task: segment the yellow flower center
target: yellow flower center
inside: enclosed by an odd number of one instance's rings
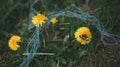
[[[74,34],[76,40],[82,44],[82,45],[86,45],[86,44],[90,43],[90,42],[92,38],[91,32],[90,31],[88,27],[82,27],[78,28]]]
[[[20,39],[22,38],[16,35],[13,35],[10,39],[8,43],[10,49],[14,51],[15,51],[19,48],[21,47],[18,45],[19,44],[17,43],[22,41]]]
[[[51,20],[51,23],[54,25],[59,21],[55,18],[57,17],[53,17]]]
[[[35,26],[39,26],[38,27],[43,25],[45,22],[46,19],[47,21],[47,17],[45,15],[41,14],[38,14],[32,18],[32,22]]]

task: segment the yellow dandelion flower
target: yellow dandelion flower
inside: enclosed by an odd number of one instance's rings
[[[59,21],[55,18],[57,17],[53,17],[51,20],[51,22],[53,25],[57,23]]]
[[[47,21],[47,17],[45,15],[41,14],[38,14],[32,18],[32,23],[36,26],[38,27],[43,25],[45,22],[46,19]]]
[[[19,49],[20,47],[21,46],[16,43],[21,42],[21,37],[16,35],[13,35],[9,40],[8,45],[11,50],[15,51]]]
[[[86,44],[90,43],[90,42],[92,38],[91,32],[90,31],[88,27],[81,27],[79,28],[78,28],[74,34],[75,37],[77,41],[81,43],[82,45],[86,45]]]

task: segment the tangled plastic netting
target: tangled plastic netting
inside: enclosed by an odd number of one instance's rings
[[[39,45],[40,41],[40,36],[39,38],[40,32],[40,28],[36,27],[36,30],[34,34],[33,35],[32,39],[31,40],[27,45],[26,52],[31,54],[28,54],[26,58],[24,60],[20,66],[21,67],[28,67],[29,64],[33,58],[35,53],[36,53],[37,50],[40,44]]]
[[[82,10],[83,9],[74,5],[73,5],[69,7],[64,10],[62,10],[58,12],[54,12],[49,14],[48,19],[46,22],[47,23],[43,26],[48,27],[50,24],[50,19],[53,17],[57,17],[57,18],[61,16],[70,17],[72,17],[80,19],[85,23],[89,25],[90,24],[96,26],[96,27],[99,31],[101,36],[101,39],[100,39],[103,44],[106,45],[113,45],[111,44],[119,45],[120,41],[120,36],[118,35],[112,34],[107,32],[104,28],[104,27],[100,21],[94,16],[90,15],[90,14],[89,12],[85,12]],[[28,67],[29,63],[31,62],[34,57],[35,53],[36,53],[38,48],[40,45],[40,33],[42,30],[42,28],[36,27],[36,29],[35,33],[34,33],[32,38],[30,42],[27,44],[26,51],[27,53],[31,53],[25,57],[27,58],[24,58],[23,62],[21,63],[19,67]],[[32,3],[31,1],[30,11],[33,13],[39,13],[33,8],[34,4],[38,2],[38,0],[37,0]],[[111,38],[113,42],[111,43],[107,42],[107,40],[110,40]],[[90,12],[92,12],[91,10]],[[89,24],[88,22],[89,20]]]

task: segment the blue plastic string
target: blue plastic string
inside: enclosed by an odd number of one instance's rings
[[[32,38],[30,42],[27,44],[26,51],[28,53],[30,53],[30,55],[27,55],[23,61],[20,65],[19,67],[28,67],[30,63],[34,57],[36,52],[37,52],[37,50],[40,45],[40,31],[41,33],[44,27],[49,27],[50,23],[50,19],[53,17],[58,17],[63,16],[68,17],[72,17],[80,19],[85,23],[89,25],[89,24],[92,25],[97,26],[95,27],[99,30],[97,31],[100,31],[101,42],[105,45],[110,45],[115,44],[119,45],[120,43],[120,36],[118,35],[112,34],[107,32],[104,27],[102,23],[103,22],[101,22],[94,16],[90,15],[90,14],[92,11],[89,13],[90,12],[85,12],[82,10],[83,9],[74,5],[73,5],[68,8],[67,9],[52,13],[49,14],[48,19],[46,22],[45,26],[44,24],[42,28],[36,27],[36,29],[35,33],[34,33]],[[30,3],[33,5],[30,7],[30,11],[33,13],[38,13],[33,7],[36,2],[38,2],[38,0],[37,0],[32,3],[34,4]],[[112,44],[105,41],[105,39],[109,40],[109,38],[112,38],[114,41]],[[31,3],[31,0],[30,1]]]
[[[101,42],[105,45],[114,45],[112,44],[117,45],[119,45],[120,43],[120,36],[115,34],[108,33],[105,29],[103,24],[101,24],[103,23],[99,21],[96,17],[91,15],[87,12],[85,12],[81,9],[83,8],[80,8],[74,5],[73,5],[69,8],[71,9],[66,10],[62,11],[64,10],[54,13],[53,15],[57,17],[63,16],[70,17],[78,18],[81,19],[85,24],[87,21],[87,24],[91,24],[96,26],[96,27],[100,32],[101,38]],[[114,42],[113,43],[109,43],[104,40],[107,39],[109,40],[109,38],[113,40]]]
[[[40,36],[39,38],[40,34],[40,28],[38,27],[36,27],[36,32],[31,40],[28,44],[26,50],[26,55],[28,52],[28,54],[21,64],[20,65],[19,67],[28,67],[30,63],[34,57],[35,53],[36,53],[38,48],[40,45]]]

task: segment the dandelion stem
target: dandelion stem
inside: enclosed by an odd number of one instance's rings
[[[35,55],[56,55],[53,53],[35,53]],[[31,55],[33,53],[24,53],[21,55]]]

